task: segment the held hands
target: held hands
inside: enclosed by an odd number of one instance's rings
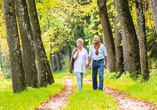
[[[107,68],[107,64],[105,64],[104,66],[105,70]]]
[[[90,70],[91,68],[91,64],[88,64],[87,69]]]

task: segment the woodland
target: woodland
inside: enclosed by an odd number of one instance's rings
[[[38,109],[42,102],[50,100],[49,97],[60,93],[66,85],[66,77],[72,80],[74,87],[70,90],[74,92],[69,95],[67,105],[64,109],[96,109],[101,110],[121,108],[115,100],[116,96],[113,96],[117,90],[123,91],[119,93],[129,94],[132,98],[141,99],[142,101],[150,101],[156,109],[157,101],[157,76],[157,7],[157,0],[0,0],[0,91],[1,95],[0,104],[0,109]],[[82,38],[84,42],[83,46],[88,52],[90,47],[93,43],[93,39],[94,35],[98,35],[100,38],[100,42],[106,46],[108,56],[107,65],[104,76],[104,86],[111,88],[115,88],[111,94],[106,91],[102,93],[99,91],[93,92],[91,85],[86,82],[81,93],[77,92],[76,78],[71,76],[76,76],[74,73],[70,74],[69,69],[72,50],[77,46],[76,43],[77,39]],[[84,75],[85,79],[91,80],[92,75],[91,70],[87,70],[87,73]],[[96,102],[88,100],[98,100],[103,103],[96,104]],[[101,94],[99,96],[92,99],[91,95]],[[11,98],[15,98],[15,102],[11,102]],[[109,103],[103,100],[104,99],[109,100]],[[25,101],[22,97],[26,97]]]

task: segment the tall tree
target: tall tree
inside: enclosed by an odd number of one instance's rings
[[[122,29],[122,35],[123,49],[124,59],[124,63],[125,71],[129,71],[130,73],[134,72],[136,73],[140,73],[138,72],[140,69],[140,64],[139,47],[138,40],[136,34],[133,22],[129,9],[128,5],[128,1],[126,0],[116,0],[116,6]]]
[[[60,59],[59,52],[56,52],[56,55],[57,67],[58,70],[61,70],[62,67],[61,66]]]
[[[145,24],[145,18],[143,13],[143,9],[142,0],[136,0],[136,12],[137,18],[138,30],[139,40],[140,56],[140,61],[141,69],[142,79],[144,80],[148,80],[149,76],[148,62],[147,53],[146,39]]]
[[[2,59],[1,55],[2,57],[1,45],[0,48],[0,63],[1,67],[0,65],[1,71],[3,71]]]
[[[27,81],[27,85],[33,87],[38,87],[38,83],[37,72],[35,61],[35,46],[32,34],[31,25],[30,27],[30,22],[27,9],[27,5],[25,0],[16,0],[16,9],[18,21],[19,28],[22,42],[23,56],[23,60],[25,73]]]
[[[22,57],[20,47],[19,37],[18,32],[16,19],[15,10],[15,1],[13,0],[3,0],[4,10],[5,26],[6,26],[7,36],[6,34],[9,49],[10,65],[11,69],[12,83],[13,92],[15,93],[20,92],[26,88],[27,87],[26,80],[25,76],[24,69],[22,61]]]
[[[47,86],[47,82],[48,78],[50,78],[49,83],[50,84],[51,84],[55,81],[54,80],[51,69],[49,65],[49,64],[46,54],[43,44],[41,37],[41,32],[39,23],[37,13],[35,2],[35,0],[28,0],[27,3],[28,3],[28,7],[29,11],[31,24],[33,36],[35,41],[36,52],[37,64],[38,73],[39,81],[39,86]]]
[[[121,76],[121,75],[124,71],[124,67],[123,60],[124,62],[123,57],[123,48],[121,44],[122,40],[122,36],[120,32],[120,29],[118,27],[119,22],[120,22],[118,17],[115,13],[114,20],[114,25],[115,29],[114,27],[115,31],[114,29],[115,39],[115,48],[116,62],[116,72],[117,72],[121,73],[118,75]],[[114,7],[116,10],[115,0],[114,1]]]
[[[156,34],[157,32],[157,7],[156,9],[157,5],[157,0],[150,0],[152,10],[155,23],[156,29]]]
[[[101,22],[103,31],[104,39],[105,43],[104,41],[105,44],[108,56],[108,64],[109,70],[110,72],[114,72],[115,70],[115,62],[116,64],[115,57],[115,49],[114,42],[112,34],[111,28],[108,17],[106,4],[107,0],[97,0],[98,7],[99,11],[99,15]]]
[[[53,52],[51,57],[52,61],[52,70],[54,71],[58,70],[57,69],[55,61],[55,53]]]

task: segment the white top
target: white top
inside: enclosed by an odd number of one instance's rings
[[[80,53],[79,54],[77,58],[74,62],[74,73],[78,72],[82,73],[86,73],[86,64],[88,64],[88,54],[86,49],[82,47],[82,50],[78,52]],[[74,59],[76,56],[76,54],[78,51],[76,51],[73,57]]]

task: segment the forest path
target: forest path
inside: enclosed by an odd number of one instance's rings
[[[40,105],[38,110],[59,110],[64,107],[65,107],[67,103],[67,99],[73,94],[74,90],[73,88],[74,86],[73,82],[69,79],[70,78],[65,77],[65,85],[61,92],[55,95],[50,97],[50,101],[46,102],[44,102]]]
[[[126,94],[122,93],[122,91],[115,89],[104,86],[103,90],[108,94],[110,95],[117,100],[117,103],[120,110],[156,110],[156,108],[155,104],[154,104],[150,102],[137,99],[135,99],[129,96],[129,94]],[[82,79],[86,82],[90,84],[92,84],[92,81],[88,79],[84,79],[86,78]]]

